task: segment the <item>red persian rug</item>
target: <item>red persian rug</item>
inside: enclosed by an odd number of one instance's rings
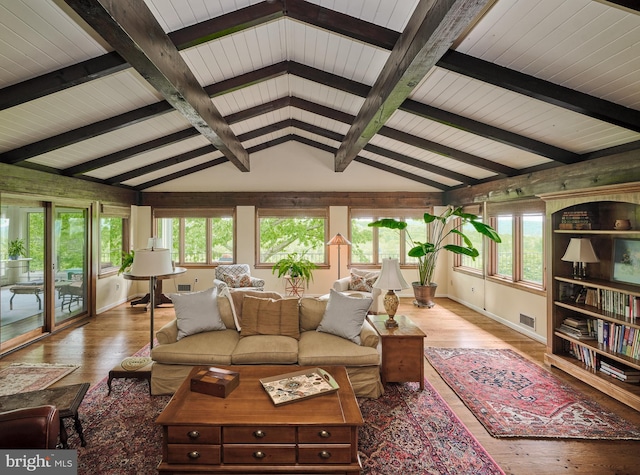
[[[640,440],[640,428],[636,427],[564,383],[549,372],[509,349],[426,348],[425,353],[427,359],[445,381],[456,393],[493,437],[559,438],[630,440]]]
[[[429,474],[504,474],[488,454],[430,385],[426,383],[424,391],[420,391],[417,383],[388,385],[386,394],[377,400],[359,399],[366,426],[361,428],[359,446],[364,475]],[[88,392],[79,410],[87,445],[83,449],[72,425],[68,427],[70,449],[78,449],[78,471],[80,475],[97,474],[130,475],[156,474],[156,467],[161,458],[162,432],[154,421],[169,400],[169,396],[149,397],[146,381],[117,379],[112,382],[113,389],[111,395],[107,396],[106,382],[102,381]]]

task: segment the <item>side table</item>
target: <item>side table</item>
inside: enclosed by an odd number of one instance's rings
[[[68,436],[63,421],[66,418],[73,417],[74,421],[74,426],[80,439],[82,448],[86,446],[86,442],[83,433],[83,429],[78,414],[78,409],[90,385],[89,383],[80,383],[72,385],[8,395],[0,396],[0,411],[7,411],[16,409],[33,407],[45,405],[52,405],[58,408],[60,420],[60,442],[64,450],[68,448],[67,440]]]
[[[420,385],[420,390],[424,389],[424,339],[427,335],[406,316],[397,315],[393,318],[399,323],[397,328],[386,328],[385,323],[389,315],[367,315],[368,319],[380,337],[381,341],[381,355],[382,359],[381,372],[382,383],[418,381]]]

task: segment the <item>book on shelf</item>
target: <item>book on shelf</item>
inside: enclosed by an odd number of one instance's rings
[[[640,382],[640,371],[632,369],[621,364],[615,365],[604,360],[600,361],[600,371],[616,379],[627,382],[632,383],[636,383]]]
[[[561,217],[561,221],[559,224],[559,229],[564,230],[590,230],[599,228],[595,216],[595,214],[587,210],[579,210],[574,211],[564,211]]]

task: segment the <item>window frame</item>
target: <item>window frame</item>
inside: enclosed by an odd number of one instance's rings
[[[411,208],[389,209],[378,209],[349,207],[349,220],[348,239],[353,243],[353,219],[371,218],[371,222],[384,218],[390,218],[403,221],[409,218],[423,221],[425,212],[432,213],[433,209],[419,209]],[[356,266],[359,268],[380,268],[382,264],[382,259],[379,253],[379,233],[381,228],[376,227],[372,227],[372,250],[373,262],[369,263],[359,262],[353,262],[352,253],[352,245],[349,249],[348,260],[348,267]],[[407,262],[410,242],[409,244],[404,230],[399,230],[399,264],[401,268],[412,269],[417,269],[418,263]],[[431,227],[424,222],[425,229],[425,236],[430,239],[431,231]]]
[[[329,240],[330,215],[328,207],[323,207],[317,208],[300,208],[296,209],[288,208],[257,208],[255,214],[255,268],[266,269],[272,269],[274,262],[261,262],[261,232],[260,227],[261,219],[266,218],[308,218],[323,219],[324,223],[323,252],[324,257],[323,262],[314,262],[318,269],[329,269],[329,256],[328,247],[326,244]]]
[[[118,272],[121,266],[121,260],[113,265],[109,267],[102,268],[101,261],[102,251],[102,218],[114,219],[122,219],[122,230],[121,255],[130,252],[130,241],[129,237],[130,231],[130,218],[131,212],[130,207],[103,205],[100,206],[100,211],[98,219],[99,226],[98,247],[98,278],[112,275]]]
[[[479,235],[481,239],[479,245],[474,242],[475,246],[479,251],[479,257],[482,258],[480,267],[472,267],[464,264],[464,256],[460,254],[455,254],[454,257],[453,270],[477,276],[484,277],[487,269],[487,252],[486,247],[488,239],[483,236]],[[478,205],[470,205],[466,206],[463,206],[463,211],[478,216],[478,221],[485,222],[483,208]],[[454,240],[457,245],[464,245],[462,239],[459,235],[455,235]],[[459,218],[452,224],[457,226],[460,222]]]
[[[512,216],[512,234],[513,238],[512,247],[513,264],[511,276],[497,274],[497,246],[501,244],[490,241],[488,250],[489,254],[487,262],[487,278],[491,280],[543,295],[546,294],[547,283],[546,274],[546,252],[547,248],[546,227],[547,226],[545,205],[542,200],[521,200],[523,201],[500,203],[488,203],[489,224],[496,229],[498,216]],[[523,217],[527,215],[538,215],[542,217],[541,229],[542,249],[542,283],[525,280],[523,273],[524,269],[523,260]]]
[[[232,264],[236,263],[237,250],[237,223],[236,208],[223,207],[219,208],[185,209],[179,208],[155,208],[153,211],[153,236],[159,236],[158,229],[160,219],[179,219],[178,228],[178,259],[174,261],[176,265],[187,268],[191,268],[216,267],[221,264]],[[205,241],[203,245],[205,248],[205,262],[185,262],[185,219],[205,219]],[[233,227],[232,234],[232,261],[213,260],[212,243],[212,219],[216,218],[231,218]]]

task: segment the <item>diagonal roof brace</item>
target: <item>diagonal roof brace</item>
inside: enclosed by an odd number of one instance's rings
[[[355,120],[336,154],[335,163],[335,170],[339,172],[345,170],[348,165],[406,99],[423,78],[446,52],[465,29],[469,27],[493,0],[421,0],[417,6],[404,31],[400,36],[385,65],[369,93]]]
[[[63,0],[72,8],[149,82],[158,90],[173,107],[181,113],[190,123],[237,167],[242,171],[249,171],[249,155],[214,105],[185,62],[173,43],[163,30],[143,0]]]

